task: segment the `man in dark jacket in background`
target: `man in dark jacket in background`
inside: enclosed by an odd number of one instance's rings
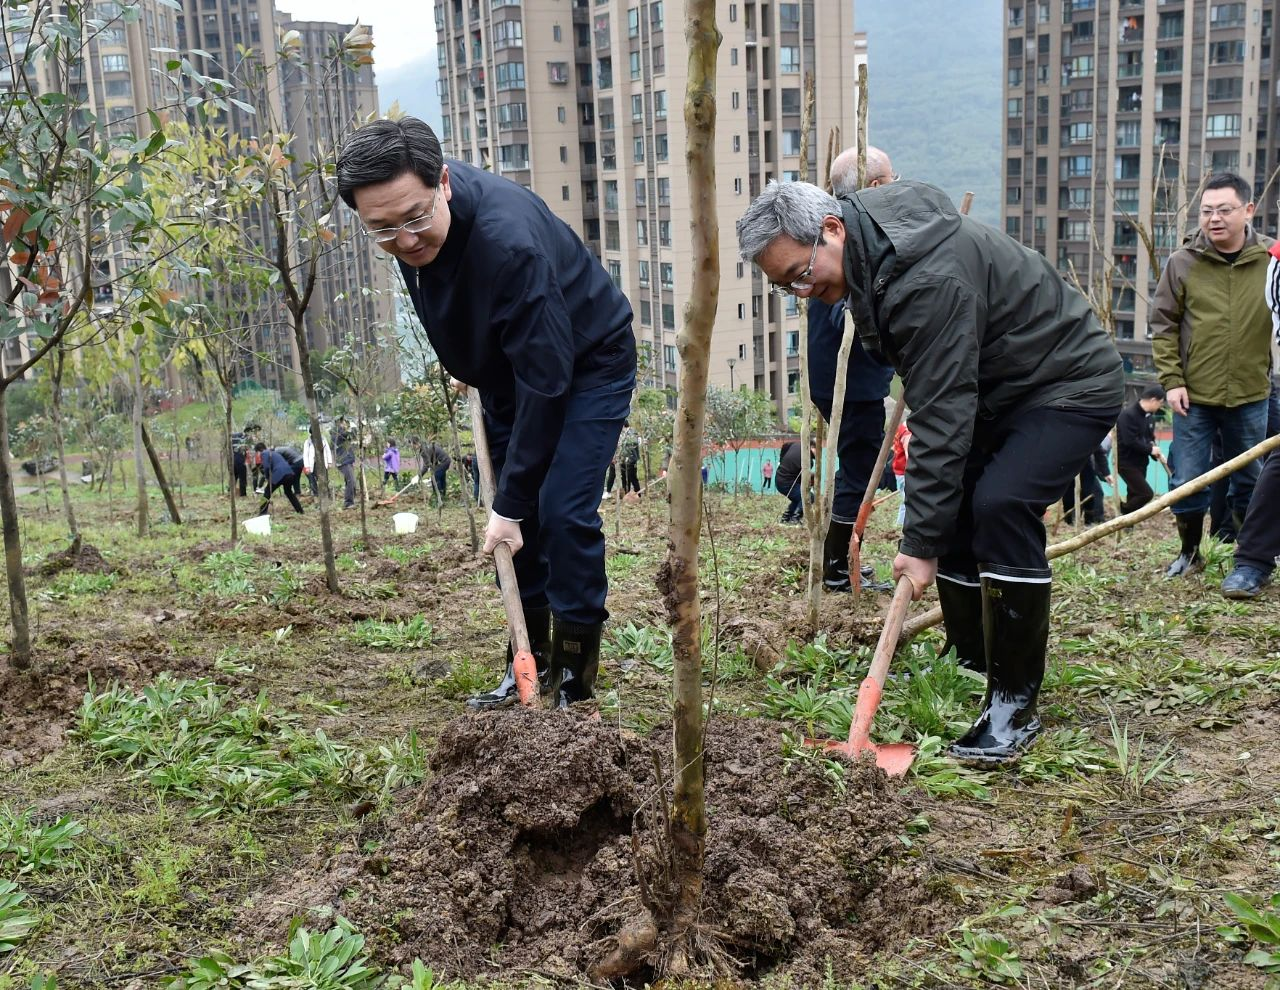
[[[831,516],[824,544],[823,561],[823,586],[831,592],[850,591],[849,548],[861,502],[882,441],[885,418],[884,398],[888,395],[894,367],[877,354],[869,354],[856,337],[851,347],[847,369],[842,417],[837,445],[838,462]],[[837,359],[847,317],[843,301],[831,306],[819,299],[811,299],[808,308],[809,383],[811,399],[829,424],[832,420]],[[836,196],[851,195],[858,190],[856,149],[846,149],[831,162],[831,183]],[[867,187],[885,184],[894,180],[889,157],[879,149],[867,148]],[[890,584],[874,581],[874,566],[864,563],[860,579],[863,590],[892,591]]]
[[[1121,503],[1121,511],[1126,514],[1135,511],[1150,502],[1155,493],[1147,482],[1147,470],[1151,461],[1160,459],[1161,452],[1155,438],[1154,416],[1163,408],[1166,391],[1160,384],[1152,384],[1145,387],[1139,399],[1123,410],[1117,421],[1117,470],[1127,489],[1126,499]]]
[[[809,183],[771,183],[737,223],[741,254],[758,265],[774,287],[831,304],[846,301],[864,343],[890,360],[903,378],[912,429],[906,522],[893,573],[911,579],[917,599],[936,576],[949,638],[963,662],[985,661],[987,693],[979,720],[949,751],[958,758],[979,762],[1011,762],[1041,728],[1035,711],[1046,660],[1052,574],[1046,558],[1043,513],[1057,499],[1112,426],[1123,402],[1123,369],[1117,351],[1080,294],[1069,288],[1042,256],[981,223],[959,214],[943,192],[924,183],[902,180],[838,200]]]
[[[442,503],[446,492],[447,472],[452,462],[450,457],[443,447],[437,442],[431,441],[420,445],[420,458],[422,473],[430,476]]]
[[[360,216],[365,234],[397,259],[416,311],[444,368],[480,392],[497,483],[485,535],[485,552],[504,542],[511,549],[535,659],[550,673],[547,688],[561,705],[593,697],[607,594],[603,530],[598,510],[605,469],[614,453],[635,385],[636,356],[630,304],[576,234],[533,193],[506,179],[458,161],[444,162],[436,135],[420,119],[378,120],[359,129],[346,143],[337,166],[339,193]],[[471,700],[473,708],[509,704],[516,696],[509,648],[507,673],[496,689]]]
[[[346,417],[340,417],[336,420],[333,435],[335,460],[344,480],[344,490],[343,509],[354,508],[356,491],[354,442],[350,429],[350,425]]]
[[[259,516],[268,512],[273,491],[282,489],[297,514],[303,514],[303,509],[299,498],[303,464],[301,454],[296,448],[284,447],[269,449],[260,441],[255,446],[259,462],[264,474],[265,484],[264,500],[258,512]]]
[[[788,506],[779,521],[784,524],[797,523],[802,520],[804,495],[802,477],[802,466],[799,443],[795,441],[787,441],[780,446],[778,466],[775,477],[776,490],[788,499]]]

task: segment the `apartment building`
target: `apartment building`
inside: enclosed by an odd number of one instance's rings
[[[332,150],[323,146],[334,124],[377,113],[378,101],[373,66],[361,66],[324,80],[330,92],[322,98],[319,79],[296,63],[278,61],[274,54],[282,34],[298,31],[300,62],[308,64],[323,60],[354,24],[295,20],[275,7],[273,0],[186,0],[180,23],[182,48],[206,51],[210,56],[200,64],[212,75],[240,79],[247,90],[241,94],[252,102],[266,102],[255,115],[231,105],[222,121],[231,132],[250,137],[271,120],[294,136],[291,145],[297,168]],[[331,214],[336,237],[324,249],[317,285],[304,318],[309,348],[318,356],[352,336],[359,348],[391,334],[394,315],[393,281],[389,260],[359,233],[357,220],[341,207]],[[255,350],[245,370],[258,384],[293,394],[299,387],[300,362],[282,302],[272,319],[258,331]],[[265,218],[259,218],[251,235],[271,244],[274,232]],[[257,52],[252,68],[243,67],[239,45]],[[398,382],[397,370],[388,361],[383,377],[388,387]]]
[[[180,99],[163,71],[165,56],[155,49],[175,49],[179,36],[177,12],[160,0],[137,0],[137,17],[123,18],[121,5],[113,0],[100,0],[95,6],[95,16],[104,26],[87,32],[83,57],[69,66],[57,60],[41,58],[24,59],[28,82],[35,92],[65,92],[89,107],[99,121],[104,121],[109,135],[150,132],[147,108],[174,105]],[[95,305],[109,307],[113,302],[110,285],[115,258],[105,252],[94,260]],[[29,351],[25,334],[7,339],[0,350],[0,366],[7,370],[25,361]],[[0,91],[12,91],[19,82],[14,76],[15,68],[7,65],[0,72]],[[0,284],[9,284],[9,265],[0,272]],[[17,62],[21,53],[6,48],[5,60],[10,53]]]
[[[1077,277],[1114,333],[1128,370],[1144,375],[1153,371],[1147,329],[1150,300],[1162,261],[1197,224],[1195,191],[1212,172],[1233,171],[1254,182],[1258,204],[1255,227],[1274,236],[1280,221],[1275,174],[1280,157],[1280,81],[1273,50],[1280,0],[1248,0],[1226,3],[1186,0],[1007,0],[1005,73],[1007,126],[1003,146],[1005,194],[1002,210],[1006,232],[1054,260],[1065,277]]]
[[[690,204],[683,111],[688,62],[681,3],[647,0],[437,0],[435,7],[445,155],[491,169],[537,192],[589,245],[633,304],[645,385],[678,386],[676,336],[684,300],[700,289],[692,264]],[[710,366],[712,384],[754,387],[773,396],[782,415],[797,404],[800,324],[794,299],[772,297],[758,272],[738,259],[734,223],[765,182],[800,178],[802,94],[806,75],[814,76],[817,109],[808,147],[807,175],[815,180],[831,129],[838,127],[847,146],[855,140],[856,69],[866,50],[854,35],[853,3],[761,3],[754,0],[720,0],[716,18],[723,38],[718,57],[716,150],[721,284]]]

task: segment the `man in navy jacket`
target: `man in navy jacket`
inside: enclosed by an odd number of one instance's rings
[[[420,119],[378,120],[357,130],[338,159],[339,193],[358,212],[366,234],[397,260],[418,316],[442,365],[455,377],[480,390],[497,483],[483,544],[489,554],[501,542],[511,547],[535,659],[548,676],[546,687],[560,706],[593,696],[607,591],[599,492],[631,402],[636,364],[631,305],[580,240],[536,195],[514,183],[458,161],[444,162],[436,135]],[[516,696],[509,648],[506,674],[498,687],[468,702],[477,709],[509,704]]]

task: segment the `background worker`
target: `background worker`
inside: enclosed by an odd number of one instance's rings
[[[849,353],[840,428],[837,443],[838,466],[834,484],[834,498],[823,550],[823,589],[832,592],[851,592],[849,565],[850,544],[862,500],[883,439],[885,416],[885,401],[893,375],[893,366],[879,356],[869,354],[856,337]],[[830,305],[819,299],[811,299],[808,308],[809,382],[811,399],[828,423],[832,422],[837,359],[848,315],[843,300]],[[832,161],[830,176],[833,189],[837,197],[852,194],[858,190],[857,149],[846,149]],[[866,149],[866,187],[871,188],[893,181],[889,157],[879,148]],[[865,563],[859,576],[862,589],[889,592],[893,585],[874,580],[874,565]],[[793,294],[788,286],[777,291],[782,295]]]
[[[1150,502],[1155,493],[1147,482],[1147,470],[1151,461],[1160,461],[1161,451],[1155,439],[1155,416],[1164,408],[1165,390],[1161,385],[1154,383],[1145,387],[1140,397],[1122,411],[1117,421],[1117,470],[1126,487],[1126,497],[1121,503],[1121,511],[1126,514],[1135,511]]]
[[[290,447],[281,447],[269,449],[260,441],[254,446],[258,462],[263,471],[265,488],[263,501],[258,511],[259,516],[265,514],[269,511],[272,494],[277,490],[282,490],[297,514],[303,514],[303,508],[299,499],[302,470],[301,453]]]
[[[1214,434],[1221,434],[1224,459],[1230,459],[1262,441],[1265,434],[1270,383],[1272,322],[1264,296],[1271,241],[1252,230],[1252,184],[1232,172],[1212,175],[1201,194],[1199,230],[1184,247],[1174,252],[1165,264],[1154,298],[1150,322],[1153,358],[1173,414],[1172,483],[1175,488],[1210,470]],[[1199,547],[1211,494],[1199,491],[1172,507],[1181,543],[1179,555],[1165,571],[1168,578],[1191,574],[1203,568]],[[1260,467],[1255,461],[1230,475],[1228,500],[1238,525],[1245,515]]]
[[[893,574],[910,579],[917,599],[937,576],[948,637],[965,660],[986,654],[987,692],[979,719],[948,751],[967,762],[994,763],[1013,761],[1041,730],[1036,707],[1045,669],[1052,579],[1046,556],[1043,516],[1113,425],[1123,399],[1123,368],[1117,350],[1081,295],[1068,287],[1043,256],[957,211],[942,191],[923,183],[904,179],[837,200],[809,183],[770,183],[736,224],[741,255],[757,264],[773,285],[831,304],[846,300],[865,345],[890,359],[903,379],[905,400],[912,410],[907,515]]]
[[[356,491],[355,464],[355,450],[354,439],[350,431],[350,425],[346,417],[339,417],[335,423],[333,439],[337,465],[344,480],[343,509],[354,508]]]
[[[444,161],[436,134],[419,119],[367,123],[348,139],[337,165],[340,196],[359,214],[366,235],[397,259],[416,313],[447,372],[479,390],[497,483],[484,535],[486,553],[505,542],[512,553],[535,659],[548,673],[548,689],[561,706],[593,696],[606,608],[605,546],[599,507],[605,469],[615,451],[635,385],[636,356],[630,304],[580,238],[532,192],[504,178],[459,161]],[[479,708],[511,703],[516,697],[508,650],[508,673],[496,688],[470,701]]]

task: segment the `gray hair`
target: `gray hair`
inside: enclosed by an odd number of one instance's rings
[[[752,262],[779,236],[784,234],[801,243],[811,243],[817,239],[827,216],[842,217],[841,207],[836,199],[817,186],[804,182],[779,183],[772,180],[736,223],[741,257]]]

